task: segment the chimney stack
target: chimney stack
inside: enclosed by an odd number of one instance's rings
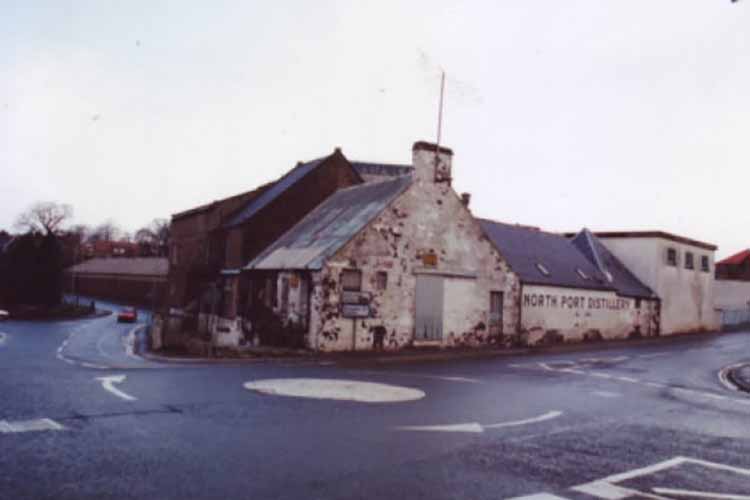
[[[470,193],[466,193],[466,192],[461,194],[461,201],[464,206],[468,208],[470,203],[471,195]]]
[[[449,186],[451,183],[451,177],[452,159],[453,153],[451,149],[431,143],[419,141],[414,143],[412,151],[413,157],[414,179],[419,182],[432,183],[446,182]]]

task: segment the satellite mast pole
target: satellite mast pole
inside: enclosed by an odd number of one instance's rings
[[[436,157],[439,149],[441,138],[442,126],[443,104],[444,95],[445,79],[445,71],[442,69],[441,74],[440,94],[439,101],[438,124],[437,123]]]

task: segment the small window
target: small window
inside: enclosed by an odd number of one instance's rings
[[[386,289],[387,287],[388,276],[387,272],[383,271],[378,271],[376,274],[376,289],[381,291]]]
[[[694,269],[694,257],[692,253],[690,252],[686,252],[685,257],[685,268],[688,269]]]
[[[341,274],[341,281],[343,290],[348,291],[361,291],[362,281],[362,275],[361,271],[357,270],[344,270]]]
[[[641,307],[641,298],[636,298],[635,301],[635,307],[636,309],[640,309]]]
[[[542,264],[541,263],[537,263],[536,266],[540,273],[545,276],[549,276],[550,274],[549,270]]]
[[[578,274],[582,279],[587,280],[589,279],[588,275],[582,270],[579,268],[576,269],[576,270]]]
[[[667,264],[671,266],[677,266],[677,253],[676,249],[672,248],[668,248],[667,251]]]
[[[710,272],[710,268],[709,257],[704,255],[705,256],[701,256],[701,270],[704,272]]]

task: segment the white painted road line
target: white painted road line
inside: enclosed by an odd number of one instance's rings
[[[350,373],[357,374],[391,376],[413,377],[429,379],[442,380],[453,382],[472,383],[480,383],[482,382],[478,379],[460,376],[450,375],[425,374],[405,372],[382,371],[372,370],[350,370]]]
[[[569,500],[562,497],[560,497],[552,494],[546,493],[540,493],[536,494],[510,498],[506,500]]]
[[[474,422],[454,424],[432,425],[406,426],[400,426],[395,428],[396,430],[403,431],[430,432],[452,432],[475,433],[481,433],[488,429],[496,429],[500,428],[522,426],[554,419],[562,415],[561,411],[551,411],[542,415],[527,419],[484,425]]]
[[[123,392],[112,385],[118,383],[122,383],[126,379],[126,375],[110,375],[112,376],[99,377],[95,378],[100,381],[101,381],[103,388],[109,392],[122,399],[129,401],[135,401],[137,398]]]
[[[7,338],[7,334],[6,333],[0,332],[0,346],[1,346],[5,343]]]
[[[595,481],[571,488],[574,491],[584,493],[593,497],[606,500],[619,500],[626,499],[636,494],[643,495],[636,491],[618,486],[605,481]]]
[[[750,496],[746,495],[729,494],[725,494],[713,492],[699,491],[685,490],[679,489],[654,487],[653,490],[656,493],[668,495],[675,495],[680,497],[697,498],[715,500],[750,500]]]
[[[63,426],[53,420],[46,418],[42,418],[24,421],[0,421],[0,433],[16,433],[40,431],[60,431],[65,429]]]
[[[555,410],[539,416],[527,419],[515,421],[493,424],[484,426],[485,429],[495,428],[510,427],[525,425],[541,422],[553,419],[558,417],[562,415],[562,411],[557,411]]]
[[[729,372],[742,366],[748,364],[744,362],[742,363],[738,363],[722,368],[718,373],[718,377],[721,384],[726,388],[733,391],[739,391],[739,389],[729,378]]]

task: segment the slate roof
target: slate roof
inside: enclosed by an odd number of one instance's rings
[[[66,272],[74,272],[77,274],[111,274],[132,275],[155,276],[167,276],[169,266],[168,259],[163,257],[140,257],[132,258],[122,257],[120,258],[94,258],[80,263],[74,266],[67,268]]]
[[[257,197],[250,201],[245,207],[241,209],[227,222],[226,227],[230,227],[238,225],[246,221],[272,202],[287,190],[330,157],[331,155],[308,162],[300,164],[291,170]]]
[[[610,285],[615,288],[620,295],[641,298],[651,298],[655,296],[652,290],[644,284],[616,257],[606,247],[596,236],[587,229],[582,229],[570,242],[595,266],[603,273],[608,272],[612,278]]]
[[[477,219],[487,236],[505,258],[513,271],[517,274],[523,283],[530,284],[599,290],[614,290],[597,267],[564,236],[525,226],[507,224],[484,219]],[[536,264],[540,264],[549,271],[548,276],[542,273]],[[579,274],[579,269],[586,275],[587,279]]]
[[[326,260],[342,247],[381,213],[390,203],[404,192],[412,184],[411,176],[401,176],[379,182],[367,183],[338,190],[317,207],[285,234],[246,266],[245,269],[264,269],[271,270],[294,269],[320,269]]]
[[[380,177],[394,177],[412,174],[413,168],[411,165],[406,165],[388,164],[353,161],[351,164],[360,176],[366,176],[371,177],[375,176]]]
[[[750,257],[750,249],[747,249],[724,259],[715,264],[730,265],[737,265],[741,264]]]

